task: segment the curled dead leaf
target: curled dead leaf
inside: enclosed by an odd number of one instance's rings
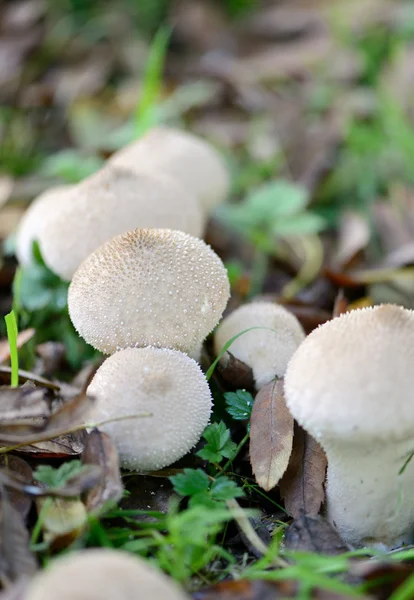
[[[95,428],[87,437],[85,447],[82,458],[82,462],[86,465],[98,466],[100,469],[100,476],[95,486],[90,489],[86,495],[85,500],[86,507],[88,512],[101,510],[109,501],[117,502],[123,495],[123,487],[119,464],[118,452],[114,443],[108,434],[99,431]]]
[[[327,464],[326,455],[318,443],[295,422],[293,442],[293,448],[288,467],[279,484],[281,495],[284,500],[286,510],[295,518],[305,515],[309,516],[318,514],[325,497],[324,486]]]
[[[268,491],[277,485],[288,465],[292,449],[293,437],[293,418],[286,405],[283,392],[283,380],[273,381],[262,387],[256,396],[253,406],[251,420],[250,447],[250,458],[254,475],[259,486]]]

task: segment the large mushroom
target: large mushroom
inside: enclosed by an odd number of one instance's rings
[[[123,148],[111,157],[109,164],[129,168],[138,173],[160,173],[168,174],[196,196],[205,214],[209,214],[215,206],[224,201],[228,195],[230,188],[230,174],[222,158],[215,148],[204,140],[191,133],[164,126],[154,128],[140,139]]]
[[[405,464],[414,449],[414,343],[414,312],[394,305],[383,305],[349,312],[324,324],[312,332],[295,353],[288,366],[285,379],[285,393],[287,404],[294,417],[324,448],[328,461],[327,488],[327,511],[329,519],[348,543],[356,546],[377,544],[392,547],[413,541],[414,533],[414,460]]]
[[[75,187],[71,185],[64,185],[51,188],[44,192],[34,199],[29,207],[25,212],[19,224],[16,235],[16,253],[19,263],[25,267],[32,263],[32,249],[34,241],[38,240],[40,232],[45,226],[49,218],[57,211],[62,210],[62,206],[67,202],[68,197],[70,198],[69,191]]]
[[[165,227],[184,231],[195,236],[201,235],[203,228],[203,217],[195,197],[175,181],[158,173],[148,173],[138,174],[126,169],[106,167],[71,190],[64,201],[53,208],[38,233],[40,248],[46,264],[63,279],[70,280],[80,263],[94,250],[113,236],[135,228]]]
[[[92,600],[185,600],[189,597],[178,587],[176,583],[142,559],[122,551],[101,548],[84,550],[64,556],[52,561],[45,570],[40,571],[30,583],[23,600]]]
[[[205,242],[182,232],[165,229],[139,229],[115,237],[92,253],[80,266],[76,272],[69,288],[68,301],[70,316],[75,327],[86,341],[104,353],[110,354],[122,348],[153,346],[177,349],[197,358],[203,341],[218,322],[229,298],[229,283],[227,273],[221,260]]]
[[[229,350],[235,357],[251,367],[257,390],[264,385],[277,377],[283,377],[289,360],[305,337],[303,329],[296,317],[282,306],[269,302],[254,302],[240,307],[224,318],[214,333],[214,344],[216,355],[220,352],[225,343],[238,334],[248,329],[254,328],[237,338],[231,345]]]
[[[91,418],[100,421],[126,416],[136,415],[138,417],[115,421],[100,427],[111,436],[117,446],[122,467],[132,470],[147,471],[157,470],[171,464],[187,453],[198,441],[209,420],[212,403],[210,390],[204,374],[196,362],[183,353],[173,350],[148,347],[149,348],[127,348],[116,353],[105,361],[98,370],[86,392],[97,399]],[[144,414],[150,415],[139,418]]]

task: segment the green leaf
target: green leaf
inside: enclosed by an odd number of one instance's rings
[[[201,450],[196,454],[202,458],[214,464],[220,463],[223,457],[230,458],[233,456],[237,447],[235,443],[230,440],[230,432],[226,427],[224,422],[210,424],[204,431],[203,436],[207,443],[202,450]]]
[[[221,476],[214,480],[211,486],[211,495],[213,499],[223,501],[228,500],[239,497],[244,496],[243,491],[238,487],[236,483],[225,476]]]
[[[182,496],[193,496],[201,492],[206,492],[209,487],[209,479],[206,473],[200,469],[192,469],[186,468],[183,473],[173,476],[169,478],[173,485],[174,491]]]
[[[55,469],[50,465],[41,465],[36,468],[33,475],[35,480],[50,487],[57,488],[62,487],[71,479],[76,476],[84,470],[87,467],[78,460],[73,460],[62,464],[59,468]]]
[[[4,317],[6,325],[8,341],[10,349],[11,366],[12,370],[11,377],[11,387],[18,387],[19,381],[19,364],[17,343],[18,331],[16,315],[14,309]]]
[[[235,392],[228,392],[224,393],[224,397],[226,401],[226,410],[229,415],[236,420],[245,420],[250,419],[254,400],[251,394],[245,390],[238,390]]]
[[[326,228],[326,220],[322,217],[309,211],[305,211],[305,212],[278,220],[272,227],[272,232],[276,235],[282,236],[299,235],[315,234]]]

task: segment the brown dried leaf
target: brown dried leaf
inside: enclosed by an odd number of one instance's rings
[[[259,486],[268,491],[278,483],[288,465],[292,449],[293,435],[293,418],[286,406],[283,390],[283,379],[269,383],[262,387],[256,396],[253,406],[251,420],[250,447],[250,458],[254,475]]]
[[[294,551],[314,552],[320,554],[331,555],[340,554],[349,550],[336,531],[324,518],[319,515],[313,516],[303,515],[292,522],[285,532],[284,541],[284,546],[288,549]]]
[[[343,289],[340,289],[335,299],[332,315],[332,318],[335,318],[346,312],[348,308],[349,304],[348,300],[345,297]]]
[[[325,497],[324,486],[327,462],[325,454],[319,444],[296,423],[295,423],[292,453],[288,467],[279,484],[280,493],[284,500],[286,510],[295,518],[305,515],[309,516],[318,514]]]
[[[227,389],[243,389],[254,390],[254,382],[253,373],[250,367],[240,360],[235,357],[230,352],[226,352],[219,361],[217,365],[217,372],[227,386]]]
[[[47,398],[48,390],[36,387],[33,383],[28,382],[19,388],[4,387],[0,387],[0,420],[1,426],[14,425],[30,422],[34,419],[45,418],[50,417],[50,410]]]
[[[87,494],[85,500],[86,507],[88,512],[94,511],[98,511],[104,507],[107,502],[111,501],[116,502],[123,496],[123,486],[120,472],[118,452],[115,445],[109,435],[94,429],[87,437],[82,458],[82,462],[86,465],[96,465],[100,467],[100,477],[97,483]]]
[[[36,456],[36,458],[65,458],[69,456],[77,456],[83,452],[84,448],[84,442],[85,432],[83,431],[73,433],[60,435],[50,440],[43,441],[19,448],[19,452]]]
[[[89,412],[93,403],[93,399],[85,394],[80,394],[71,400],[66,402],[46,419],[45,423],[38,425],[0,425],[0,443],[4,446],[11,445],[19,445],[24,446],[42,441],[53,439],[58,436],[67,433],[71,428],[80,426]]]
[[[59,391],[60,387],[56,384],[42,377],[32,373],[19,369],[19,380],[21,384],[27,381],[31,381],[37,385],[45,387],[55,391]],[[7,366],[1,365],[0,368],[0,384],[9,385],[11,376],[11,368]]]
[[[1,495],[0,512],[0,579],[4,587],[24,576],[29,576],[35,573],[37,569],[36,561],[29,549],[29,535],[24,523],[21,515],[11,504],[3,487]]]
[[[337,269],[344,269],[350,264],[357,254],[367,246],[370,240],[371,234],[368,222],[358,212],[348,210],[342,214],[340,222],[339,235],[336,252],[333,258],[332,265]]]
[[[31,499],[25,494],[23,490],[12,486],[8,485],[9,480],[16,477],[26,485],[31,485],[33,480],[33,474],[30,465],[24,460],[16,456],[10,455],[0,456],[0,477],[5,480],[2,482],[6,488],[10,487],[8,494],[9,501],[16,510],[20,513],[23,518],[26,518],[30,510],[32,503]]]
[[[18,350],[25,344],[33,337],[35,333],[35,329],[31,328],[32,329],[27,329],[19,332],[16,340]],[[0,363],[4,362],[10,358],[10,347],[9,343],[7,339],[2,339],[0,342]]]

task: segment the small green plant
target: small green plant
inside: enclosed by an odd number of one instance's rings
[[[62,464],[60,467],[56,468],[50,465],[39,465],[34,471],[33,476],[35,480],[51,488],[59,488],[64,487],[69,480],[77,476],[87,468],[80,460],[72,460]]]
[[[11,387],[18,387],[19,381],[19,364],[17,342],[18,331],[16,315],[13,309],[11,312],[4,317],[6,325],[8,341],[10,349],[11,367],[12,370],[11,375]]]

